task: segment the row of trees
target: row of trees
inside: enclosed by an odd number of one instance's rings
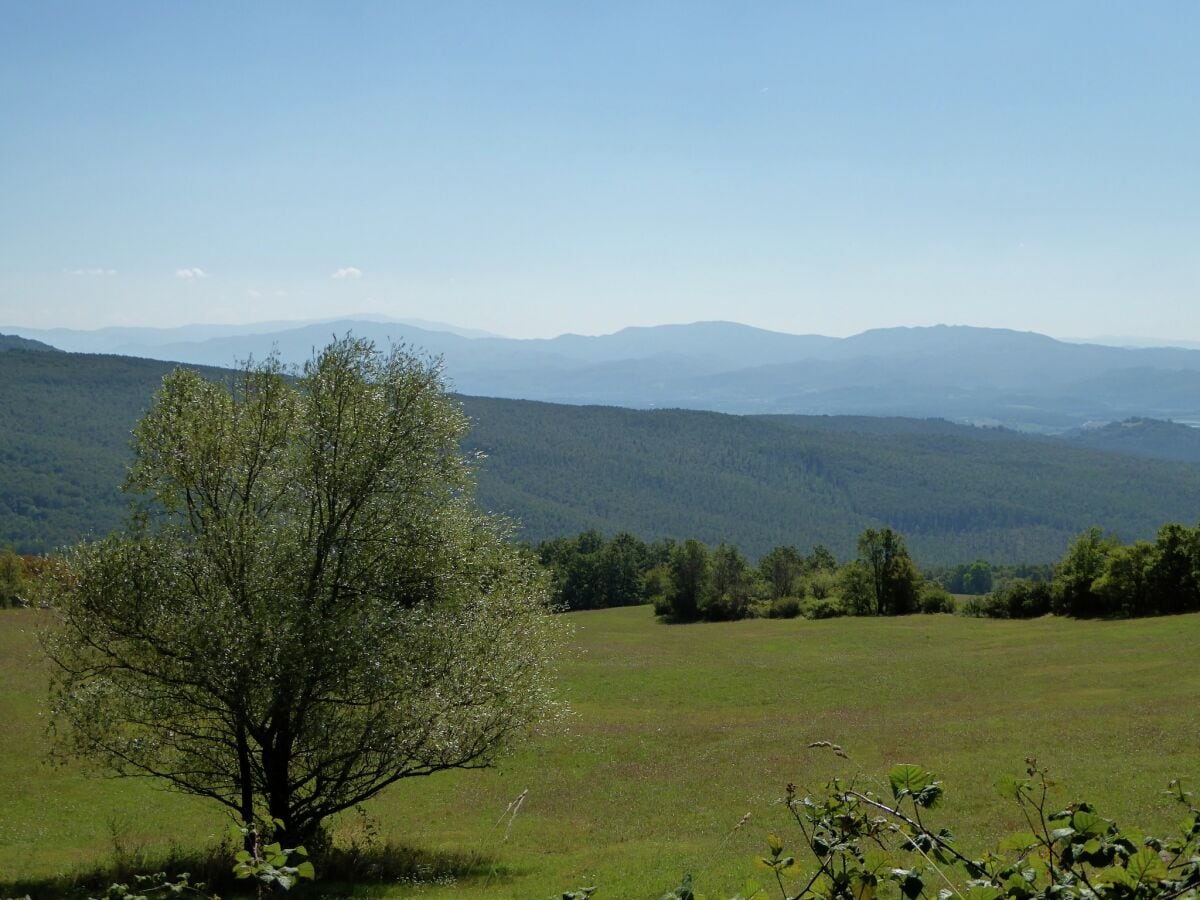
[[[737,548],[724,542],[712,548],[696,540],[661,539],[647,543],[624,531],[607,540],[598,531],[587,531],[575,536],[544,541],[535,548],[539,559],[552,575],[555,599],[561,608],[576,610],[654,603],[676,618],[690,620],[700,618],[725,619],[745,617],[751,603],[809,596],[828,597],[838,562],[826,547],[818,545],[808,557],[792,546],[776,546],[754,567]]]
[[[738,619],[754,615],[898,615],[920,611],[946,611],[954,607],[947,592],[986,595],[963,606],[965,613],[1006,618],[1029,618],[1049,614],[1077,617],[1130,617],[1200,611],[1200,529],[1172,523],[1162,527],[1155,540],[1122,545],[1115,537],[1095,527],[1078,536],[1057,566],[995,566],[983,561],[939,569],[924,577],[912,561],[902,536],[891,528],[868,529],[859,536],[856,558],[843,566],[821,545],[806,556],[792,546],[776,546],[754,566],[730,543],[710,547],[696,540],[644,542],[625,532],[608,539],[594,531],[542,543],[537,552],[553,576],[558,604],[567,609],[588,609],[653,602],[659,615],[678,621]]]
[[[1074,541],[1048,581],[1030,580],[1017,581],[992,593],[976,610],[982,614],[996,617],[1027,618],[1050,613],[1076,617],[1135,617],[1200,611],[1200,526],[1193,528],[1174,523],[1162,526],[1154,541],[1140,540],[1125,546],[1114,536],[1092,527]]]
[[[911,559],[902,536],[889,528],[865,530],[858,539],[858,558],[842,566],[828,549],[818,544],[807,556],[793,546],[776,546],[753,566],[735,545],[723,542],[712,548],[695,539],[678,542],[669,539],[646,543],[625,532],[608,539],[594,531],[541,543],[536,549],[541,562],[552,572],[559,607],[575,610],[652,603],[660,615],[676,621],[729,620],[755,615],[790,617],[805,611],[813,615],[895,615],[924,610],[943,611],[952,604],[943,587],[924,578]]]

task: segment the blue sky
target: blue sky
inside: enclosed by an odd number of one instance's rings
[[[322,317],[359,312],[423,317],[520,336],[605,332],[630,324],[729,319],[786,331],[849,334],[870,327],[943,322],[1031,329],[1062,336],[1141,335],[1200,341],[1200,5],[1193,3],[354,3],[2,3],[0,33],[0,324],[81,327]]]

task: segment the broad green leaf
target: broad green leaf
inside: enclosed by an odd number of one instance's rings
[[[783,849],[783,842],[774,832],[767,834],[767,842],[772,855],[778,857]]]
[[[1038,841],[1037,837],[1030,832],[1016,832],[1009,835],[1002,839],[999,845],[1000,850],[1006,852],[1023,852],[1029,848],[1037,845]]]
[[[1145,884],[1156,883],[1167,876],[1167,868],[1158,854],[1151,849],[1143,849],[1129,858],[1126,864],[1126,869],[1132,882],[1136,884]]]
[[[888,775],[894,797],[898,799],[905,793],[916,794],[929,785],[934,779],[933,774],[914,764],[897,764],[890,769]]]
[[[932,809],[937,805],[943,795],[943,790],[941,784],[935,781],[929,784],[923,788],[914,795],[914,802],[919,806]]]
[[[1071,822],[1072,827],[1079,833],[1089,835],[1102,835],[1107,831],[1109,822],[1091,811],[1076,811],[1072,817]]]
[[[1123,886],[1133,886],[1128,872],[1124,869],[1116,866],[1111,866],[1099,872],[1095,879],[1099,883],[1104,883]]]
[[[999,779],[996,785],[998,792],[1004,797],[1010,799],[1018,799],[1025,791],[1028,787],[1028,782],[1011,775],[1006,775]]]

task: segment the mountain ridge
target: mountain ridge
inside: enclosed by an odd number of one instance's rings
[[[399,343],[444,360],[447,376],[462,393],[574,404],[594,403],[635,408],[689,408],[741,413],[945,416],[965,422],[998,423],[1029,430],[1065,431],[1093,421],[1135,417],[1200,418],[1200,350],[1180,348],[1132,348],[1065,342],[1034,332],[955,325],[913,326],[873,329],[844,338],[778,332],[727,321],[629,327],[608,335],[563,335],[553,338],[512,339],[432,330],[405,323],[336,319],[284,329],[173,342],[159,329],[154,347],[132,347],[149,358],[225,367],[276,352],[285,363],[300,363],[335,335],[354,333],[382,344]]]

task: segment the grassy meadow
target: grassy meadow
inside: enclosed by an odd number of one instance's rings
[[[771,828],[790,835],[777,801],[787,781],[817,788],[831,774],[861,771],[880,776],[893,762],[920,762],[946,779],[946,802],[937,820],[952,825],[961,844],[974,848],[1017,826],[1013,809],[997,796],[993,784],[1000,773],[1020,771],[1025,756],[1036,755],[1066,786],[1062,800],[1085,797],[1100,805],[1100,812],[1150,831],[1169,827],[1177,817],[1161,791],[1172,776],[1200,780],[1200,615],[1115,622],[974,620],[948,616],[915,616],[898,619],[764,620],[678,626],[656,624],[648,607],[569,614],[575,632],[561,671],[562,692],[574,710],[565,730],[534,742],[494,770],[445,774],[396,785],[367,805],[370,822],[350,812],[337,825],[342,841],[365,840],[370,830],[445,863],[466,859],[454,883],[359,887],[357,896],[542,898],[580,885],[599,885],[598,898],[657,898],[688,870],[706,892],[733,891],[755,874],[751,858]],[[209,803],[157,790],[148,781],[107,779],[76,764],[48,765],[44,704],[46,671],[35,636],[45,613],[0,610],[0,896],[18,880],[40,879],[113,860],[115,843],[128,851],[205,846],[224,830],[222,813]],[[820,738],[845,745],[851,763],[805,747]],[[527,790],[515,817],[504,818],[505,808]],[[749,823],[732,830],[747,811]]]

